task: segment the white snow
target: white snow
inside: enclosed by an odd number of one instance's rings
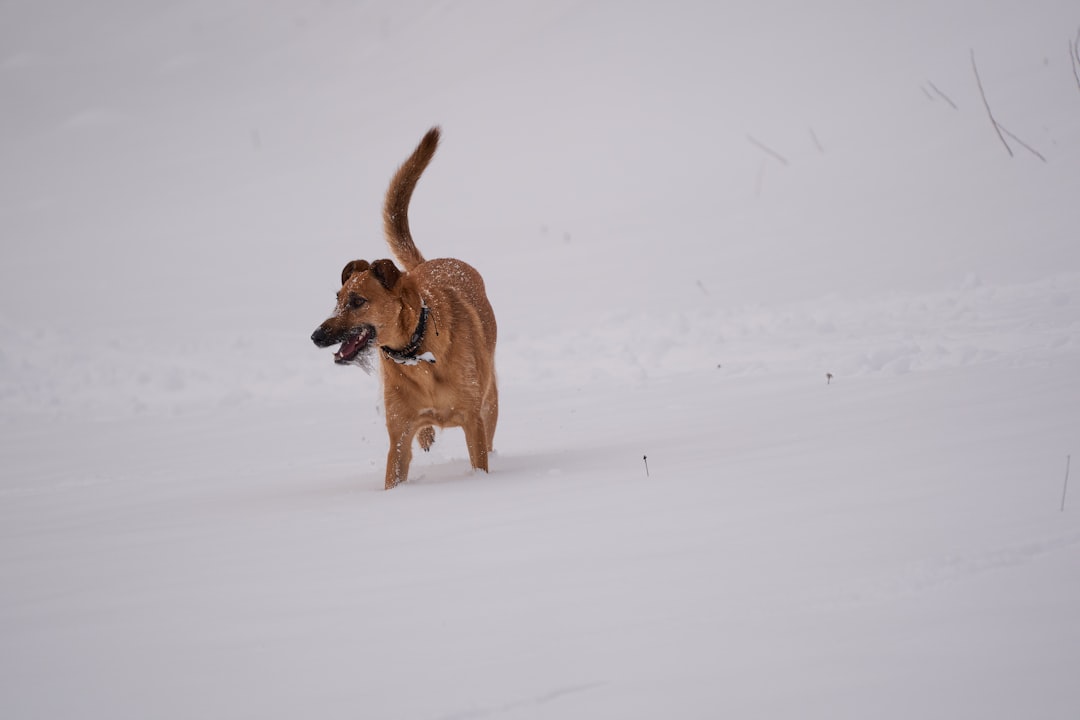
[[[1068,52],[1080,32],[1076,3],[909,3],[469,1],[352,3],[335,0],[47,3],[15,0],[0,6],[0,716],[7,718],[904,718],[1075,718],[1080,716],[1080,90]],[[379,211],[388,178],[430,125],[441,124],[445,141],[413,197],[411,229],[426,257],[457,256],[481,270],[499,321],[500,420],[491,475],[471,473],[461,430],[442,431],[431,453],[416,453],[408,484],[382,491],[387,441],[376,378],[336,364],[307,338],[331,309],[343,263],[387,256]],[[972,54],[991,108],[1014,155],[998,140],[975,83]],[[1067,456],[1074,476],[1062,511]]]

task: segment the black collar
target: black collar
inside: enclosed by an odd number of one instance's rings
[[[428,307],[422,301],[422,305],[417,326],[407,346],[400,350],[393,349],[387,346],[381,348],[388,358],[399,364],[408,365],[415,365],[422,361],[435,364],[435,357],[429,352],[417,355],[426,333],[427,322],[429,313]]]

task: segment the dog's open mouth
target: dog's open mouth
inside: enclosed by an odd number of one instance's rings
[[[374,330],[369,326],[364,326],[347,337],[342,343],[340,347],[334,354],[334,362],[340,364],[348,364],[358,361],[362,353],[372,345],[374,338]]]

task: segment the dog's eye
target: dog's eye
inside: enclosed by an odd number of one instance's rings
[[[367,300],[361,296],[357,295],[350,295],[348,302],[348,307],[352,309],[358,309],[366,304]]]

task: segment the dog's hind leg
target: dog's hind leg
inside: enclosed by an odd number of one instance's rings
[[[494,450],[493,442],[498,416],[498,397],[497,386],[493,380],[484,395],[481,406],[481,414],[483,423],[485,430],[487,449],[489,453]]]
[[[466,422],[463,428],[465,432],[470,461],[473,468],[488,472],[488,437],[481,414],[475,413],[466,418]]]

